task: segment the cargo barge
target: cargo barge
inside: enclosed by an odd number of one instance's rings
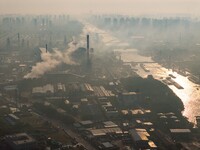
[[[175,78],[176,78],[173,74],[169,74],[170,77]]]
[[[150,72],[150,70],[146,69],[144,65],[144,64],[141,63],[140,66],[145,72]]]
[[[185,89],[183,87],[172,79],[170,78],[172,77],[168,77],[164,80],[163,81],[164,83],[168,85],[173,85],[178,89]]]
[[[194,83],[197,84],[199,84],[200,82],[199,83],[199,78],[195,76],[189,76],[188,79],[189,80]]]

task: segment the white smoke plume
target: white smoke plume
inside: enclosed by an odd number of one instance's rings
[[[45,48],[41,49],[41,57],[42,61],[35,64],[37,65],[33,66],[31,72],[24,76],[24,78],[28,79],[29,78],[38,78],[45,74],[45,73],[50,71],[56,67],[60,64],[63,63],[73,65],[74,65],[78,64],[71,59],[71,53],[75,50],[75,46],[74,48],[73,43],[70,43],[69,46],[70,48],[63,52],[62,52],[57,49],[53,49],[53,51],[52,53],[48,52],[47,53]]]

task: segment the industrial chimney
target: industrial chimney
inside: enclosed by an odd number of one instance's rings
[[[87,35],[87,61],[88,65],[90,60],[89,59],[89,35]]]
[[[46,43],[46,54],[48,52],[48,48]]]

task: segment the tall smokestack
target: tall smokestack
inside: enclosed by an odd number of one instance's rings
[[[20,47],[20,34],[19,33],[17,34],[18,40],[18,47]]]
[[[87,61],[89,64],[89,35],[87,35]]]
[[[87,35],[87,50],[89,50],[89,35]]]
[[[47,45],[46,43],[46,54],[48,52]]]
[[[20,34],[18,32],[17,37],[18,35],[18,41],[20,41]]]

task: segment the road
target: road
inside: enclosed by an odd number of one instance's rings
[[[77,142],[81,144],[88,150],[96,150],[96,148],[95,148],[89,143],[84,139],[77,133],[73,131],[72,127],[68,126],[60,121],[55,119],[50,118],[46,116],[39,114],[35,112],[31,112],[34,114],[38,116],[42,119],[46,121],[51,122],[53,126],[62,128],[66,134],[70,136],[72,139],[75,138]]]

